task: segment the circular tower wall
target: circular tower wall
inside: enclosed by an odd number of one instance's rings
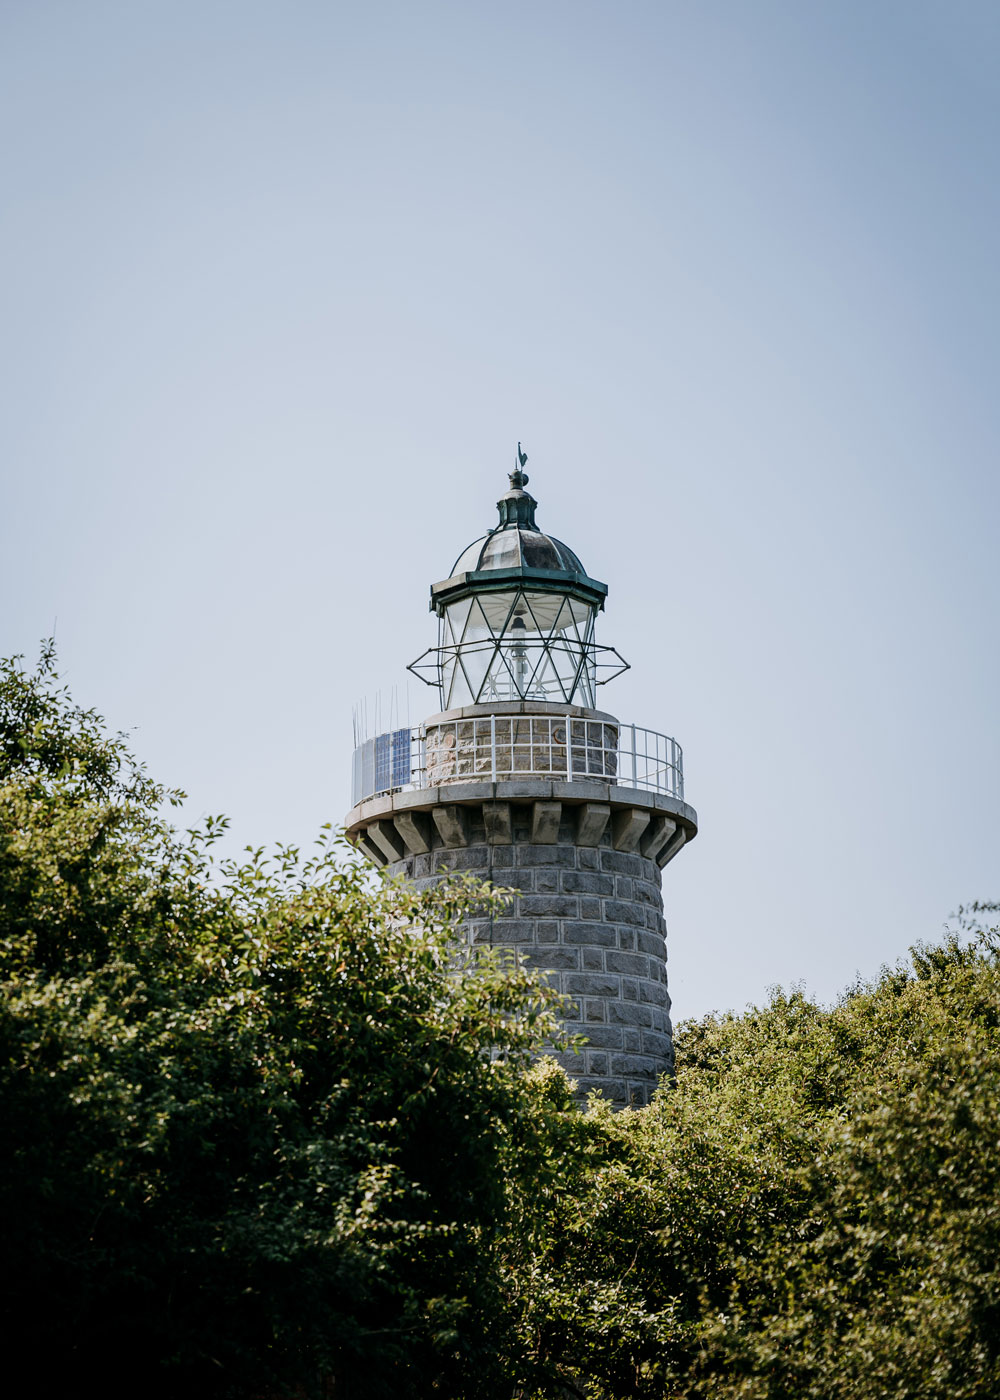
[[[468,720],[484,718],[467,710],[431,717],[424,729],[439,736],[450,722],[466,738],[428,752],[426,776],[434,785],[379,796],[359,804],[348,817],[348,834],[380,864],[424,888],[452,872],[472,874],[510,894],[502,914],[470,920],[464,931],[472,942],[506,948],[539,970],[566,999],[565,1029],[586,1039],[582,1048],[556,1056],[576,1081],[581,1096],[595,1088],[618,1105],[647,1103],[659,1077],[673,1067],[660,870],[696,831],[695,812],[676,798],[616,784],[609,776],[585,775],[568,781],[499,771],[497,780],[478,776],[476,754],[468,752]],[[563,726],[587,721],[618,736],[612,716],[566,707]],[[461,757],[465,774],[440,762],[445,752]],[[609,746],[590,756],[594,765],[608,763]],[[510,768],[517,754],[507,751]]]

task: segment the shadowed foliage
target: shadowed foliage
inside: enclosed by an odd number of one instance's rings
[[[616,1114],[597,1100],[581,1112],[560,1069],[536,1056],[556,1031],[553,996],[527,971],[456,939],[457,924],[490,894],[459,880],[422,894],[338,857],[336,842],[213,863],[221,820],[178,836],[161,814],[174,795],[151,783],[121,740],[58,689],[49,648],[33,672],[12,661],[0,666],[0,1095],[5,1133],[0,1178],[7,1265],[0,1288],[9,1361],[42,1393],[168,1396],[499,1397],[605,1400],[988,1400],[1000,1393],[1000,978],[991,904],[971,906],[946,938],[823,1009],[798,991],[774,993],[766,1006],[686,1024],[676,1036],[677,1073],[648,1108]]]
[[[0,908],[3,929],[0,1076],[6,1146],[0,1171],[6,1259],[2,1288],[6,1331],[45,1394],[71,1380],[71,1392],[392,1395],[503,1393],[514,1336],[498,1267],[498,1242],[509,1217],[507,1178],[545,1156],[547,1100],[524,1070],[530,1053],[553,1031],[550,996],[529,974],[488,953],[458,953],[450,933],[478,892],[454,881],[421,896],[342,859],[325,839],[309,859],[289,848],[214,867],[210,852],[220,821],[178,837],[159,815],[166,798],[92,712],[80,711],[56,685],[50,649],[32,673],[9,661],[0,674]]]

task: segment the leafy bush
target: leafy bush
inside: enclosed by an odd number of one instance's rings
[[[500,1394],[508,1384],[512,1322],[504,1301],[496,1250],[510,1213],[507,1179],[545,1155],[548,1101],[525,1066],[553,1029],[551,997],[531,975],[492,956],[458,951],[451,930],[480,892],[455,881],[422,895],[343,861],[327,839],[309,859],[290,849],[212,870],[211,849],[220,821],[178,838],[159,814],[167,794],[150,782],[122,742],[57,689],[49,650],[33,674],[8,661],[0,674],[0,1079],[6,1144],[0,1179],[7,1251],[2,1297],[7,1334],[45,1394],[71,1376],[71,1391],[264,1395],[297,1387],[349,1395]]]

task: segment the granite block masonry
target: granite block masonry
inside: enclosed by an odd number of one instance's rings
[[[402,874],[423,888],[454,871],[471,874],[510,893],[502,915],[470,921],[463,933],[471,942],[506,948],[546,974],[546,980],[567,998],[566,1030],[587,1040],[579,1051],[557,1055],[576,1081],[581,1096],[595,1088],[618,1105],[647,1103],[660,1076],[672,1068],[671,1028],[659,859],[676,832],[691,821],[682,804],[675,804],[670,827],[662,826],[659,850],[619,850],[614,844],[611,800],[605,803],[604,831],[595,836],[592,803],[550,800],[551,784],[542,782],[536,799],[501,800],[505,783],[487,784],[483,802],[465,801],[464,843],[451,846],[437,833],[426,850],[409,847],[396,859],[385,858],[406,844],[413,808],[393,811],[393,796],[377,798],[352,812],[349,828],[356,841],[366,841],[374,830],[383,836],[381,847],[371,855],[392,874]],[[639,794],[620,830],[631,830],[640,816],[663,816],[650,795]],[[554,833],[550,842],[534,842],[539,805]],[[427,792],[428,811],[447,806],[447,788]],[[395,829],[395,841],[383,839],[389,825]],[[589,843],[577,844],[581,827]]]
[[[566,1030],[584,1039],[579,1049],[559,1055],[582,1097],[595,1089],[620,1107],[645,1104],[673,1062],[661,872],[697,833],[697,814],[684,800],[681,749],[674,739],[620,721],[593,703],[602,668],[625,668],[616,651],[595,641],[595,622],[607,592],[565,544],[537,530],[520,446],[510,489],[499,501],[500,524],[461,553],[446,580],[431,587],[431,607],[439,620],[439,642],[409,667],[438,691],[440,710],[418,726],[364,738],[355,751],[352,809],[345,822],[349,837],[376,863],[424,888],[453,872],[470,873],[508,893],[502,913],[469,919],[460,934],[474,944],[502,947],[539,970],[564,997]]]

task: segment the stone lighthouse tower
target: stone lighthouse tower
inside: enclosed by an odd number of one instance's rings
[[[660,871],[697,832],[697,813],[683,801],[682,751],[674,740],[595,708],[596,687],[627,668],[613,648],[597,645],[594,625],[608,593],[566,545],[539,530],[520,447],[495,527],[462,551],[446,579],[431,586],[430,608],[438,617],[438,643],[409,667],[438,690],[438,710],[415,729],[399,729],[365,740],[354,753],[353,807],[346,820],[348,835],[378,863],[425,885],[449,871],[469,872],[513,892],[505,915],[471,923],[470,939],[508,947],[545,972],[568,1000],[567,1029],[587,1037],[584,1049],[560,1057],[583,1093],[596,1087],[617,1104],[643,1104],[673,1061]]]

